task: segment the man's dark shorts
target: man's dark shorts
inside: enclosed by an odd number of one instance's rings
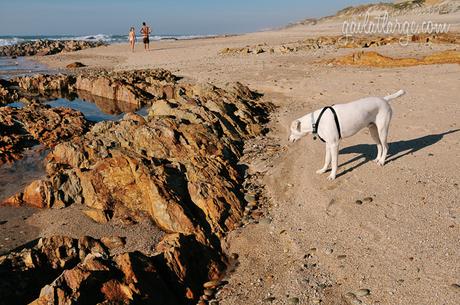
[[[149,37],[144,37],[143,39],[143,43],[146,44],[150,43],[149,42]]]

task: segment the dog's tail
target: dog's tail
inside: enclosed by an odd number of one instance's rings
[[[405,94],[405,91],[403,90],[399,90],[399,91],[391,95],[389,95],[383,98],[384,100],[388,102],[401,96]]]

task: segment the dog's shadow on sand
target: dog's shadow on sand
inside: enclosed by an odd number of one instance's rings
[[[386,160],[386,164],[393,162],[400,158],[413,153],[430,146],[442,140],[444,136],[460,131],[460,128],[442,133],[429,135],[405,141],[400,141],[389,143],[388,155]],[[340,173],[336,176],[341,176],[346,174],[374,159],[375,159],[377,152],[376,144],[361,144],[341,149],[339,154],[361,154],[339,165],[340,168],[346,165],[362,159],[364,158],[364,160]]]

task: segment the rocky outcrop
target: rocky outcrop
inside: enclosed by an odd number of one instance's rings
[[[422,34],[407,36],[327,36],[316,38],[311,38],[299,41],[273,46],[265,44],[260,44],[252,46],[247,46],[240,48],[226,48],[220,51],[220,55],[251,54],[271,53],[280,54],[328,48],[364,48],[377,47],[391,44],[424,43],[451,44],[460,44],[460,34],[456,33],[442,33],[440,34]]]
[[[245,198],[242,186],[244,174],[237,162],[242,154],[244,141],[262,133],[271,105],[259,101],[260,95],[239,83],[232,84],[224,89],[209,85],[173,84],[167,89],[169,75],[165,74],[163,82],[152,77],[149,81],[125,74],[125,83],[132,88],[150,88],[155,85],[163,98],[155,101],[146,118],[129,112],[119,122],[101,122],[95,125],[85,134],[54,146],[46,161],[47,177],[33,182],[21,193],[6,200],[6,204],[27,205],[43,208],[62,208],[75,204],[84,204],[86,215],[98,222],[117,221],[132,223],[148,217],[167,234],[156,247],[156,253],[152,258],[140,253],[111,255],[103,241],[92,240],[90,250],[82,250],[81,242],[63,237],[53,237],[57,240],[46,250],[39,245],[0,258],[1,276],[13,278],[10,282],[0,287],[2,293],[23,280],[22,287],[27,290],[9,291],[3,300],[21,300],[38,304],[71,304],[75,303],[96,304],[195,304],[203,293],[205,282],[217,283],[225,267],[226,259],[220,245],[220,238],[239,225],[245,212]],[[36,253],[44,259],[42,264],[35,264],[36,258],[28,260],[29,253]],[[50,277],[36,279],[39,272],[46,272]],[[39,253],[55,253],[61,260]]]
[[[33,247],[0,257],[0,275],[7,280],[0,283],[1,298],[0,304],[151,304],[184,304],[191,300],[203,290],[201,283],[221,272],[224,266],[223,262],[215,252],[197,242],[193,236],[178,235],[170,236],[159,245],[158,254],[148,257],[136,251],[112,256],[108,247],[104,244],[103,239],[99,240],[88,237],[77,239],[61,236],[40,239]]]
[[[27,92],[27,94],[34,93],[46,94],[54,92],[65,92],[73,90],[73,86],[75,82],[75,77],[71,75],[59,74],[52,75],[42,74],[37,74],[32,76],[28,76],[18,77],[11,79],[11,83],[16,85],[25,92]]]
[[[0,79],[0,106],[13,102],[19,99],[18,89],[14,88],[10,82],[6,80]]]
[[[0,47],[0,56],[28,56],[37,55],[42,56],[51,55],[63,52],[72,52],[80,50],[102,46],[107,44],[100,42],[95,42],[76,40],[38,40],[36,41],[30,41],[17,44],[13,45],[5,46]]]
[[[22,198],[37,198],[34,206],[51,207],[63,207],[77,202],[99,211],[107,219],[114,217],[138,217],[147,213],[164,231],[188,234],[209,229],[220,234],[233,228],[242,216],[243,209],[242,194],[239,186],[241,179],[236,163],[241,153],[243,140],[261,133],[267,111],[266,107],[251,99],[256,95],[240,84],[236,84],[228,91],[211,86],[193,86],[181,87],[182,94],[178,99],[157,101],[153,106],[147,118],[128,113],[120,122],[102,122],[97,124],[84,136],[56,146],[48,157],[47,171],[49,179],[38,184],[42,187],[32,187],[36,195],[25,192]],[[210,228],[201,227],[205,222]]]
[[[437,52],[419,59],[417,58],[395,58],[384,56],[376,52],[358,52],[331,60],[328,61],[329,64],[342,65],[362,66],[379,67],[404,67],[420,65],[443,64],[460,64],[460,52],[455,50],[448,50],[450,51]]]
[[[142,70],[123,72],[104,72],[81,74],[76,78],[75,89],[88,92],[93,95],[123,102],[134,105],[142,105],[147,104],[151,99],[174,98],[174,90],[176,77],[168,71],[161,69],[153,70]]]
[[[40,143],[49,148],[56,146],[59,143],[80,136],[88,130],[89,125],[80,112],[65,108],[51,108],[48,106],[33,103],[21,109],[9,107],[0,107],[0,165],[6,162],[10,162],[21,158],[22,152],[25,148],[29,148]]]
[[[173,98],[177,95],[176,88],[176,82],[177,78],[167,70],[159,69],[154,69],[150,70],[143,70],[116,72],[99,71],[95,72],[89,71],[81,72],[77,76],[65,74],[56,74],[52,75],[44,74],[38,74],[31,76],[25,76],[13,78],[9,81],[0,81],[0,104],[5,104],[33,94],[44,97],[54,97],[65,96],[68,94],[81,95],[86,97],[91,96],[96,99],[99,97],[119,102],[127,107],[122,106],[119,108],[139,108],[152,103],[152,101],[165,98]]]

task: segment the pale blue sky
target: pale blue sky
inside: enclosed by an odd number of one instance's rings
[[[227,1],[207,0],[177,0],[173,1],[157,0],[133,0],[129,1],[113,0],[101,0],[97,1],[83,0],[76,1],[64,0],[0,0],[0,35],[72,34],[85,35],[102,33],[107,34],[125,34],[131,25],[138,27],[144,20],[152,26],[156,34],[210,34],[237,33],[260,30],[283,25],[295,21],[311,17],[318,17],[331,14],[346,6],[372,2],[372,0],[331,0],[327,1],[303,0],[231,0]]]

